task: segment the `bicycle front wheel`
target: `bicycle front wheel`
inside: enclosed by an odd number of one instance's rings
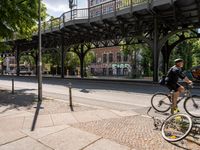
[[[151,99],[151,104],[154,109],[159,112],[166,112],[170,109],[171,105],[170,99],[168,95],[164,93],[157,93],[153,95]]]
[[[187,113],[193,117],[200,118],[200,96],[197,96],[195,95],[185,100],[184,104],[184,108]]]
[[[192,121],[190,117],[188,115],[184,114],[175,114],[170,116],[164,121],[164,122],[161,129],[162,132],[162,136],[166,141],[171,142],[175,142],[179,141],[183,139],[188,135],[192,128]]]

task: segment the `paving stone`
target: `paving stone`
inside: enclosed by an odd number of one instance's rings
[[[53,122],[50,115],[38,115],[36,120],[35,118],[36,121],[34,122],[34,117],[36,116],[30,117],[25,117],[23,127],[23,129],[31,129],[33,125],[35,122],[35,128],[39,128],[44,127],[53,126]]]
[[[1,131],[0,134],[0,145],[5,144],[9,142],[11,142],[24,137],[27,136],[19,131]]]
[[[115,118],[119,118],[120,116],[110,111],[106,110],[98,110],[94,111],[95,114],[102,119],[106,119]]]
[[[25,117],[20,117],[9,119],[11,118],[8,118],[4,117],[6,118],[1,118],[0,121],[1,121],[0,126],[0,132],[7,131],[17,130],[22,129],[24,118]]]
[[[106,139],[101,139],[97,141],[91,145],[84,149],[85,150],[130,150],[130,148],[126,146],[122,145],[119,144],[113,141]]]
[[[87,122],[96,120],[100,120],[101,118],[96,115],[95,112],[96,111],[83,111],[81,112],[77,112],[73,113],[73,116],[80,122]]]
[[[112,112],[122,117],[133,116],[137,115],[139,114],[133,111],[129,111],[131,110],[127,111],[121,111],[115,110],[111,110]]]
[[[35,139],[38,139],[49,135],[53,133],[55,133],[69,127],[70,126],[64,125],[59,126],[48,127],[42,128],[37,128],[33,131],[30,131],[30,129],[26,129],[22,130],[23,133]]]
[[[19,110],[18,110],[11,108],[4,108],[6,109],[3,108],[0,112],[0,118],[5,117],[6,117],[10,116],[15,115],[23,113]]]
[[[57,114],[53,114],[52,115],[51,114],[52,118],[54,125],[70,124],[77,123],[78,122],[71,113],[61,113]]]
[[[139,116],[134,116],[130,117],[124,117],[113,119],[101,120],[97,121],[85,122],[74,124],[72,126],[91,133],[98,135],[104,137],[102,138],[110,139],[120,144],[125,145],[134,149],[139,150],[181,150],[185,149],[190,150],[199,150],[200,148],[200,140],[197,140],[197,141],[193,139],[189,141],[188,139],[183,140],[184,144],[182,144],[181,140],[180,142],[172,143],[166,142],[162,137],[160,130],[154,130],[153,121],[153,120],[145,117]]]
[[[20,117],[32,117],[35,115],[32,113],[24,111],[20,111],[19,113],[5,116],[1,118],[11,118],[9,119]]]
[[[41,142],[45,144],[50,146],[52,148],[58,150],[79,150],[85,147],[91,143],[92,143],[100,138],[100,137],[93,134],[82,131],[78,129],[72,128],[68,128],[66,129],[61,131],[54,134],[52,134],[46,137],[39,139]]]
[[[51,150],[50,148],[40,143],[35,140],[31,139],[30,137],[26,137],[26,138],[21,139],[11,143],[1,146],[0,145],[0,150]]]
[[[41,105],[40,114],[44,115],[47,114],[52,114],[63,113],[67,113],[71,112],[71,110],[68,103],[65,100],[65,102],[57,100],[53,100],[47,99],[48,100],[43,100],[42,104]],[[78,105],[79,104],[74,104],[73,106],[74,112],[85,111],[90,110],[94,110],[94,108],[86,106]],[[36,103],[33,107],[26,111],[28,111],[34,113],[35,113],[37,106],[37,105]]]

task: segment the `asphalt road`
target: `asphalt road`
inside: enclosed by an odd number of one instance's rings
[[[69,93],[68,84],[72,82],[72,96],[74,102],[90,105],[103,107],[107,107],[108,109],[129,110],[142,110],[150,106],[150,101],[152,94],[159,91],[162,92],[167,92],[168,90],[164,87],[162,87],[156,84],[145,83],[133,82],[99,81],[93,80],[79,80],[71,79],[49,78],[43,78],[43,96],[68,101],[69,99]],[[28,76],[24,77],[14,77],[15,83],[15,90],[19,92],[27,93],[31,93],[37,96],[37,88],[38,86],[36,77],[31,77]],[[11,85],[12,85],[11,81],[12,77],[10,76],[0,76],[0,88],[4,89],[11,90]],[[200,95],[200,89],[193,89],[193,93]]]

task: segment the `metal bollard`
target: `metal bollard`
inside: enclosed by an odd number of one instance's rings
[[[72,84],[70,83],[68,84],[69,88],[69,106],[72,107],[73,106],[72,101],[72,93],[71,88],[72,90]]]
[[[12,79],[12,94],[14,94],[14,79]]]

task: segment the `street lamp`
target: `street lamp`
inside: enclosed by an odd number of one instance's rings
[[[72,12],[73,6],[74,8],[77,4],[77,0],[76,1],[75,3],[75,0],[68,0],[69,2],[69,6],[71,13],[71,21],[72,19]]]
[[[71,21],[72,19],[72,14],[73,4],[73,0],[69,0],[69,6],[71,13]]]
[[[42,100],[42,65],[41,56],[42,58],[41,49],[41,0],[38,0],[38,17],[39,15],[38,22],[38,35],[39,39],[38,52],[38,101],[41,102]]]

